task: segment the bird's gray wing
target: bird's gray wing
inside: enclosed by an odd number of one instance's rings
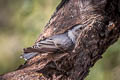
[[[25,48],[24,50],[24,54],[22,56],[26,59],[31,59],[29,58],[33,57],[39,53],[43,54],[46,53],[52,53],[59,52],[70,51],[71,48],[71,51],[73,46],[74,48],[74,43],[72,41],[68,36],[68,33],[63,33],[65,34],[56,35],[48,38],[44,40],[42,40],[36,43],[35,44],[33,47]]]

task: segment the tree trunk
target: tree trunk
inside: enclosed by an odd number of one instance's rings
[[[110,45],[117,41],[119,37],[120,33],[120,21],[119,4],[120,0],[62,0],[62,1],[57,8],[55,12],[46,26],[46,28],[52,27],[56,27],[60,28],[53,32],[52,31],[48,34],[59,34],[64,32],[64,30],[62,31],[57,31],[62,29],[63,28],[67,29],[69,25],[71,28],[75,25],[85,24],[90,23],[92,23],[86,26],[85,27],[82,31],[81,30],[79,36],[77,39],[75,47],[72,52],[59,54],[60,53],[52,54],[52,56],[44,55],[38,55],[35,57],[26,62],[26,64],[21,66],[20,68],[15,71],[5,74],[0,76],[0,80],[48,80],[84,80],[87,75],[88,75],[89,71],[89,70],[96,62],[97,61],[102,58],[102,55]]]

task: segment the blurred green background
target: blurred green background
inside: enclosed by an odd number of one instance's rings
[[[58,4],[61,1],[59,0],[0,0],[0,74],[1,74],[14,70],[21,64],[23,64],[24,61],[21,59],[19,57],[22,52],[22,49],[25,47],[31,46],[35,41],[38,37],[40,33],[44,28],[44,27],[48,21],[55,10],[55,8]],[[88,80],[120,80],[120,40],[119,40],[107,50],[102,59],[98,61],[95,65],[91,70],[90,75],[85,79]]]

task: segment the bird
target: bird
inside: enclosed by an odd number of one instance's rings
[[[29,47],[24,49],[24,53],[21,57],[25,59],[26,60],[28,60],[32,58],[38,54],[43,53],[49,53],[64,52],[68,52],[72,51],[75,45],[76,40],[78,36],[80,30],[81,30],[85,27],[82,25],[77,25],[72,28],[73,29],[68,30],[64,33],[59,34],[55,35],[49,37],[36,42],[32,47]]]

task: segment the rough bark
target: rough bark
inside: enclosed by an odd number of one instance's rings
[[[102,58],[102,55],[110,45],[117,41],[119,37],[120,33],[120,20],[119,5],[118,7],[119,0],[63,0],[51,18],[49,22],[46,26],[46,28],[52,27],[55,28],[59,28],[55,30],[57,31],[44,31],[46,34],[46,32],[50,34],[59,34],[64,32],[63,27],[65,30],[69,27],[66,26],[72,27],[71,28],[75,25],[82,24],[86,22],[91,22],[91,24],[86,26],[80,33],[78,38],[74,49],[71,53],[67,53],[59,54],[60,53],[53,54],[49,56],[43,55],[38,55],[30,60],[24,65],[15,71],[5,74],[0,77],[0,80],[48,80],[84,80],[87,75],[88,75],[89,71],[89,70],[96,62],[97,61]],[[48,34],[47,36],[45,37],[49,36]]]

